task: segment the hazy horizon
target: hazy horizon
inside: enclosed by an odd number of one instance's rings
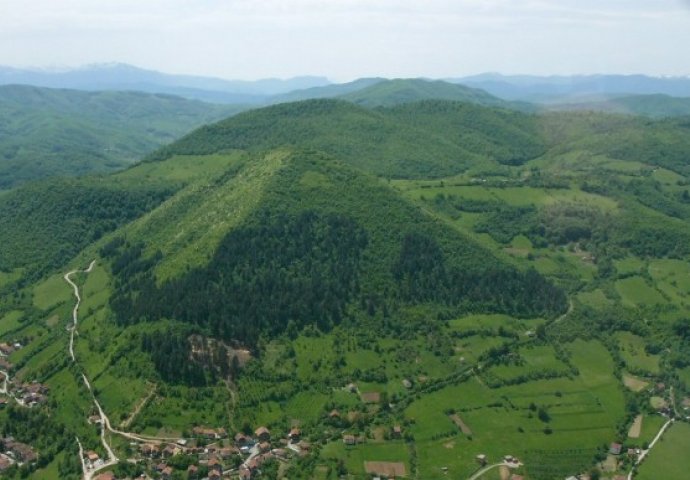
[[[325,78],[332,83],[345,83],[364,78],[373,78],[373,76],[340,79],[334,78],[326,73],[312,72],[307,72],[290,76],[283,76],[271,75],[263,77],[244,78],[238,77],[225,77],[213,75],[206,75],[200,72],[188,71],[177,71],[159,70],[148,66],[112,61],[104,61],[78,65],[30,65],[24,66],[18,65],[0,64],[0,68],[9,68],[18,70],[45,73],[65,73],[91,69],[114,67],[118,66],[129,67],[145,71],[150,71],[167,75],[202,77],[228,81],[242,81],[251,82],[269,80],[288,80],[303,77]],[[606,73],[598,72],[559,74],[538,74],[527,72],[508,73],[496,71],[482,71],[461,75],[441,77],[419,76],[387,76],[381,75],[375,76],[389,80],[400,79],[447,80],[458,78],[464,78],[487,75],[498,75],[508,77],[569,77],[606,76],[610,75],[633,76],[646,76],[652,78],[690,78],[690,74],[682,75],[676,75],[650,74],[642,72],[624,73],[610,72]]]
[[[302,75],[324,76],[337,83],[363,77],[408,78],[454,78],[489,72],[536,75],[641,74],[653,76],[686,76],[690,74],[690,50],[681,47],[690,43],[690,2],[678,0],[643,1],[639,0],[576,0],[512,2],[508,0],[431,0],[423,3],[406,0],[328,0],[206,0],[193,2],[189,0],[108,0],[96,3],[83,0],[21,2],[17,0],[0,2],[0,64],[19,68],[84,65],[117,62],[163,72],[233,79],[289,78]]]

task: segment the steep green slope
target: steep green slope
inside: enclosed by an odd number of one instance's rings
[[[553,316],[564,309],[564,295],[534,272],[520,272],[495,258],[477,244],[423,214],[373,177],[364,176],[316,152],[285,153],[277,165],[272,156],[249,163],[246,168],[259,168],[271,175],[250,212],[238,224],[224,226],[227,232],[216,246],[206,250],[211,260],[205,260],[201,250],[201,264],[186,264],[177,275],[160,282],[153,274],[156,263],[172,261],[161,251],[146,255],[143,246],[151,244],[166,223],[144,218],[138,235],[125,234],[126,241],[119,240],[105,247],[102,253],[111,259],[118,287],[111,303],[120,324],[169,318],[211,329],[215,336],[255,346],[260,334],[280,335],[291,324],[298,329],[313,324],[326,331],[346,318],[357,319],[367,311],[395,312],[401,305],[430,303],[451,311],[488,311],[524,316]],[[203,197],[213,197],[240,184],[237,178],[230,178],[203,192]],[[205,201],[197,191],[187,208],[200,212]],[[237,203],[251,201],[238,199],[232,204],[219,204],[216,208],[229,214],[238,209]],[[186,222],[176,222],[179,232],[190,229]],[[252,174],[255,183],[262,181],[260,175]],[[268,162],[270,169],[258,166]]]
[[[288,146],[308,147],[324,151],[353,166],[379,175],[397,178],[415,178],[448,176],[462,172],[472,166],[484,163],[500,162],[517,163],[538,155],[543,150],[538,137],[529,137],[527,132],[534,129],[535,118],[529,115],[497,109],[486,109],[478,106],[429,102],[396,108],[372,111],[340,100],[310,100],[251,111],[212,125],[206,126],[151,156],[153,160],[167,157],[173,154],[208,154],[230,149],[246,149],[257,150]],[[418,110],[433,119],[433,126],[416,121],[411,113]],[[443,130],[438,132],[433,127],[443,124]]]
[[[59,175],[79,175],[87,173],[112,171],[132,163],[140,157],[173,140],[202,124],[238,113],[240,107],[212,105],[171,96],[126,92],[85,92],[10,85],[0,87],[0,190],[25,181]]]

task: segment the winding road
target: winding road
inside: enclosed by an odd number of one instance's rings
[[[90,273],[95,265],[96,261],[94,259],[86,270],[74,270],[65,274],[63,278],[73,289],[73,293],[77,300],[73,309],[72,314],[73,323],[71,331],[69,347],[69,351],[72,361],[76,361],[73,347],[74,343],[74,336],[77,330],[78,322],[78,310],[80,306],[81,299],[78,287],[70,278],[73,275],[77,273]]]
[[[146,443],[165,443],[176,442],[180,438],[147,436],[121,431],[113,428],[109,418],[105,413],[97,399],[92,389],[90,382],[84,373],[82,373],[83,382],[90,394],[99,414],[101,422],[101,440],[104,448],[108,454],[108,459],[106,462],[94,469],[89,469],[85,461],[83,447],[78,437],[76,440],[79,446],[80,457],[84,474],[84,480],[91,480],[96,473],[114,465],[118,463],[119,459],[114,452],[106,440],[106,431],[135,441]],[[76,363],[76,357],[74,353],[74,337],[77,333],[78,321],[78,313],[81,302],[80,292],[78,287],[71,277],[77,273],[90,273],[95,265],[97,260],[93,260],[89,265],[87,269],[81,270],[73,270],[65,274],[63,278],[72,288],[76,302],[72,312],[72,323],[69,347],[69,353],[72,361]]]

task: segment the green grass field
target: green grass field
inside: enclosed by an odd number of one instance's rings
[[[48,310],[61,303],[70,301],[73,294],[69,286],[59,273],[50,277],[35,287],[33,293],[33,300],[36,307],[42,310]]]
[[[0,338],[7,333],[17,329],[22,325],[20,321],[23,315],[23,311],[18,310],[7,312],[0,320]]]
[[[646,305],[660,305],[666,303],[662,295],[654,288],[648,285],[642,277],[638,276],[634,276],[617,281],[615,285],[617,291],[621,296],[623,304],[630,307],[634,307]]]
[[[690,471],[690,457],[688,453],[690,450],[690,425],[683,423],[675,423],[665,434],[661,441],[657,444],[643,464],[639,468],[639,473],[635,478],[639,480],[655,480],[659,479],[670,480],[686,480]]]
[[[629,332],[617,332],[614,337],[619,341],[621,355],[628,367],[637,370],[642,370],[656,375],[659,371],[659,363],[660,359],[659,355],[651,355],[646,353],[645,348],[645,339]]]
[[[401,462],[405,464],[406,470],[409,476],[410,469],[408,449],[404,442],[398,441],[393,441],[382,443],[378,443],[370,442],[353,446],[347,446],[340,440],[336,440],[324,446],[320,453],[321,458],[343,460],[348,471],[362,478],[365,473],[364,468],[364,461]]]

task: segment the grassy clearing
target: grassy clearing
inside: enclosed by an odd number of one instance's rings
[[[678,369],[678,374],[682,382],[685,384],[686,388],[690,389],[690,367],[686,367],[686,368],[679,370]]]
[[[72,290],[59,273],[50,277],[35,287],[33,291],[33,302],[36,307],[42,310],[48,310],[61,303],[68,302],[72,297]]]
[[[400,441],[380,443],[366,443],[354,446],[347,446],[341,441],[334,441],[324,446],[320,454],[323,459],[330,459],[343,460],[348,471],[356,475],[364,475],[364,461],[373,461],[401,462],[405,464],[406,470],[409,476],[410,469],[408,449],[404,442]]]
[[[666,433],[662,439],[655,447],[649,455],[645,462],[640,466],[638,475],[635,479],[644,480],[654,480],[658,479],[671,480],[684,480],[688,478],[688,473],[690,470],[690,456],[686,454],[690,451],[690,425],[683,423],[675,423]]]
[[[517,365],[499,365],[490,369],[490,374],[502,380],[510,380],[533,373],[547,370],[561,372],[566,375],[569,367],[556,357],[554,348],[548,344],[544,346],[538,346],[522,348],[518,351],[521,359],[521,364]]]
[[[635,443],[641,447],[651,442],[667,419],[660,415],[645,415],[642,424],[642,428],[639,436]]]
[[[634,307],[646,305],[660,305],[666,303],[664,297],[654,288],[648,285],[642,276],[632,276],[615,282],[615,287],[622,299],[623,304],[630,307]]]
[[[117,177],[141,181],[142,177],[148,179],[162,179],[174,181],[185,182],[220,174],[239,162],[242,157],[239,152],[230,154],[196,155],[177,155],[161,162],[148,162],[139,164],[115,175]]]
[[[636,257],[628,257],[618,260],[614,260],[614,265],[619,275],[629,275],[641,273],[646,267],[646,262]]]
[[[4,287],[4,286],[16,281],[21,277],[22,273],[22,269],[16,269],[6,272],[0,270],[0,288]]]
[[[670,259],[663,259],[650,262],[648,269],[649,273],[654,280],[658,289],[668,295],[677,302],[681,302],[687,299],[690,295],[690,268],[687,262]]]
[[[22,325],[20,321],[23,315],[23,311],[15,310],[9,312],[3,316],[0,320],[0,338],[7,333],[17,329],[21,327]]]
[[[227,413],[227,406],[229,399],[227,390],[223,387],[187,388],[189,387],[167,387],[167,391],[162,391],[147,403],[134,423],[132,427],[150,435],[158,435],[164,425],[165,431],[179,435],[198,425],[227,428],[229,424]]]
[[[628,367],[637,370],[642,370],[656,375],[659,371],[659,367],[660,355],[649,355],[645,350],[645,339],[629,332],[616,332],[615,337],[619,341],[621,355]]]
[[[608,299],[604,293],[602,289],[595,289],[595,290],[586,292],[582,292],[577,295],[577,300],[586,305],[595,308],[600,308],[612,305],[612,301]]]

